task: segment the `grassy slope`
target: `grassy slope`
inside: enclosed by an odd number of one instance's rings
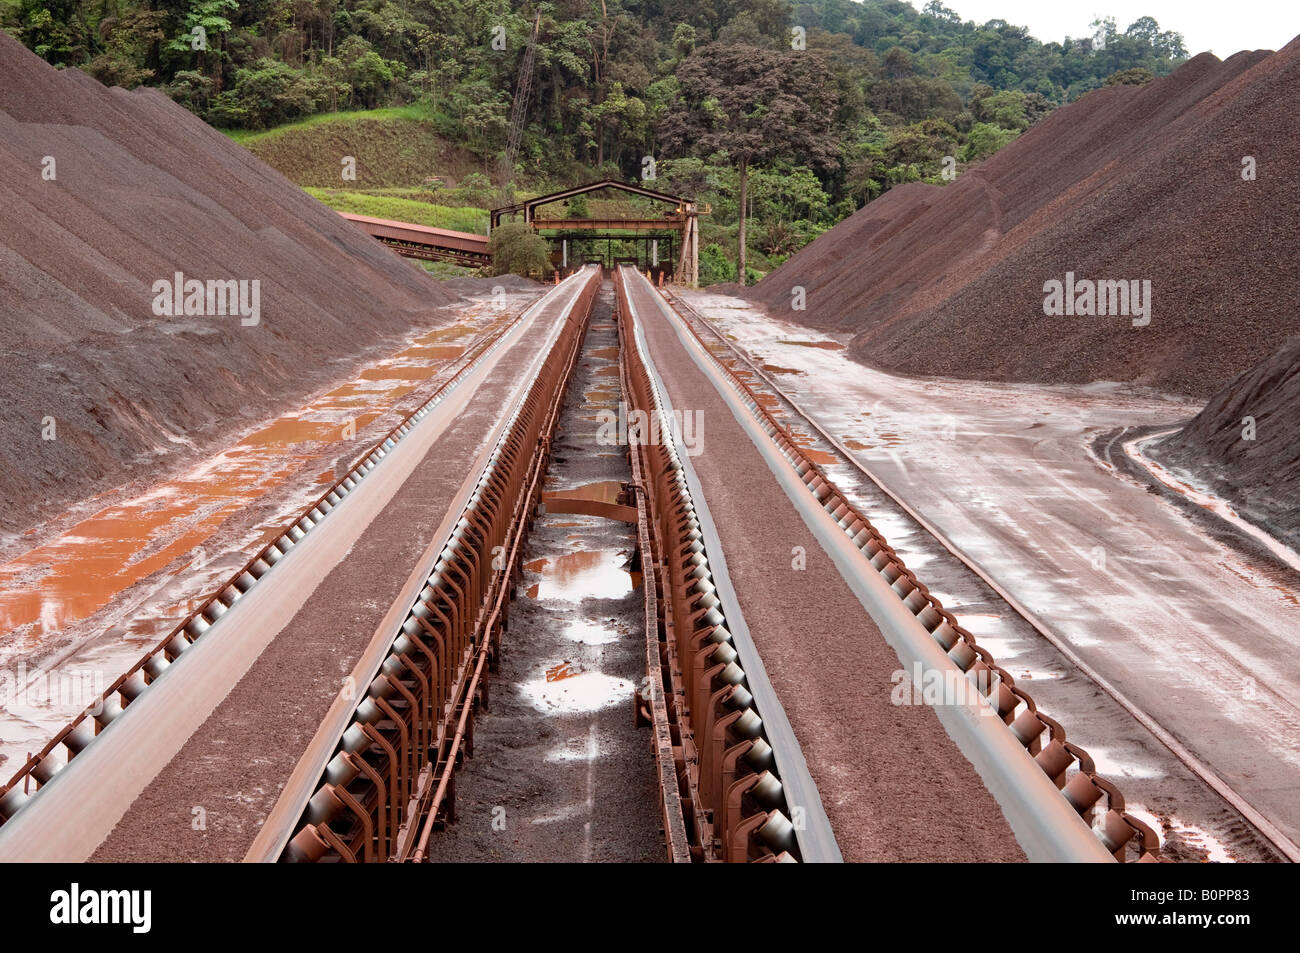
[[[318,115],[259,133],[229,129],[226,134],[305,189],[313,197],[337,211],[483,234],[487,232],[490,199],[481,206],[438,204],[440,194],[456,200],[459,194],[422,187],[436,176],[449,186],[482,167],[469,153],[442,140],[436,133],[425,106],[413,105],[405,107]],[[590,195],[585,200],[590,217],[658,217],[668,210],[662,205],[636,200],[615,192]],[[356,181],[341,179],[342,157],[356,158]],[[541,217],[563,217],[570,211],[562,204],[541,209]],[[442,276],[466,273],[455,266],[429,268]],[[539,182],[530,195],[560,186]]]
[[[481,163],[464,149],[448,143],[437,135],[426,107],[415,105],[402,107],[356,112],[322,114],[262,132],[230,131],[226,134],[300,185],[324,188],[388,189],[397,187],[416,188],[436,176],[453,183],[472,171],[481,171]],[[342,180],[343,158],[349,156],[355,158],[356,181]]]
[[[330,123],[347,123],[362,120],[404,120],[424,122],[430,118],[426,107],[420,104],[412,104],[407,106],[346,112],[321,113],[267,130],[228,129],[222,131],[229,137],[246,146],[262,141],[271,140],[290,132]]]

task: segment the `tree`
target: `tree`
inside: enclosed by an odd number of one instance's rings
[[[104,51],[93,58],[84,69],[105,85],[132,88],[151,79],[156,71],[144,66],[150,47],[165,40],[164,23],[166,16],[164,11],[141,10],[128,10],[118,17],[104,20],[100,25],[100,32],[104,40]]]
[[[1130,25],[1125,32],[1127,36],[1137,39],[1148,45],[1154,45],[1160,34],[1159,24],[1153,17],[1144,16],[1139,18]]]
[[[701,250],[699,258],[699,278],[700,284],[705,286],[726,281],[730,274],[731,266],[722,247],[715,243],[706,244]]]
[[[960,15],[951,9],[944,6],[940,0],[931,0],[925,6],[923,11],[926,15],[930,16],[949,24],[960,25],[962,21]]]
[[[694,50],[697,38],[694,27],[686,23],[679,23],[674,32],[672,40],[672,45],[678,59],[683,59],[691,54]]]
[[[622,82],[614,81],[603,102],[589,109],[594,127],[602,137],[599,147],[599,157],[604,158],[604,146],[603,137],[606,132],[613,134],[612,159],[618,162],[626,145],[643,141],[645,137],[646,104],[638,97],[626,95]]]
[[[493,259],[493,272],[497,275],[516,274],[528,277],[543,277],[552,270],[548,242],[526,223],[512,223],[499,226],[492,231],[489,244]]]
[[[940,119],[929,119],[890,134],[883,157],[887,165],[899,165],[914,164],[922,166],[937,165],[944,156],[955,155],[959,135],[952,125]]]
[[[818,55],[805,51],[774,51],[746,45],[714,44],[708,45],[683,61],[677,72],[679,101],[661,122],[660,137],[669,150],[705,157],[724,153],[738,172],[738,249],[737,280],[744,285],[746,273],[746,235],[748,173],[752,164],[783,157],[816,168],[830,168],[837,164],[837,141],[830,128],[836,105],[833,78]]]
[[[903,79],[913,75],[914,71],[914,65],[912,56],[908,51],[898,46],[894,46],[885,53],[884,62],[886,74],[889,78],[894,80]]]
[[[656,135],[679,105],[678,70],[706,48],[754,47],[803,67],[819,58],[833,76],[830,127],[844,144],[841,170],[813,169],[836,210],[868,200],[894,184],[932,176],[933,159],[893,159],[884,153],[919,153],[911,125],[942,118],[965,140],[975,122],[1017,131],[1118,73],[1136,82],[1135,68],[1165,77],[1187,56],[1182,37],[1141,16],[1123,30],[1113,19],[1096,22],[1097,43],[1090,37],[1043,43],[1003,20],[965,21],[942,0],[546,0],[532,4],[460,0],[0,0],[0,27],[59,67],[78,67],[108,84],[156,86],[206,120],[222,126],[261,128],[317,112],[408,105],[421,98],[420,115],[447,144],[493,164],[505,140],[522,49],[537,9],[542,16],[532,88],[517,163],[536,189],[604,175],[624,178],[640,174],[642,156],[710,159],[713,154],[679,145],[669,153]],[[730,170],[709,202],[726,211],[727,233],[701,237],[731,250],[736,242],[739,177]],[[753,219],[748,228],[767,227],[769,246],[789,247],[771,221]],[[800,131],[785,153],[794,167],[806,165]],[[806,50],[795,50],[790,25],[805,28]],[[720,152],[709,173],[722,163],[738,169],[734,156]],[[761,246],[754,231],[745,247],[753,260]],[[879,137],[863,129],[867,120],[880,123]],[[756,161],[755,170],[779,168],[772,160]],[[746,215],[755,201],[757,182],[751,182]]]
[[[171,41],[168,46],[171,51],[184,54],[196,49],[198,54],[198,73],[204,73],[207,54],[210,50],[214,53],[212,75],[216,90],[220,93],[224,37],[233,27],[227,14],[237,11],[239,5],[237,0],[193,0],[184,16],[184,33]]]
[[[1127,85],[1143,85],[1151,81],[1154,77],[1153,73],[1148,69],[1136,67],[1112,73],[1104,82],[1104,86]]]
[[[1014,90],[1003,90],[979,101],[979,110],[971,109],[977,120],[992,122],[1005,129],[1020,131],[1027,129],[1030,123],[1027,114],[1027,95]]]
[[[79,4],[72,0],[40,0],[24,0],[15,10],[19,25],[18,35],[29,48],[49,62],[58,65],[71,65],[76,62],[82,49],[74,24]]]
[[[991,155],[1016,138],[1017,133],[992,124],[984,123],[976,123],[972,128],[962,152],[962,161],[973,162]]]
[[[1161,31],[1158,22],[1149,16],[1144,16],[1135,21],[1125,30],[1125,35],[1138,41],[1144,46],[1148,46],[1157,56],[1178,59],[1187,57],[1182,35],[1173,31]]]

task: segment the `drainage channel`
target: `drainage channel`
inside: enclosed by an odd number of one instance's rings
[[[641,575],[634,565],[637,541],[635,510],[625,504],[631,473],[626,448],[616,444],[608,421],[616,419],[623,396],[618,377],[618,331],[613,319],[613,290],[607,281],[598,295],[579,359],[561,409],[539,509],[530,529],[489,707],[476,717],[473,755],[457,778],[456,820],[429,840],[428,861],[478,861],[655,862],[665,859],[656,780],[644,733],[630,716],[634,694],[645,674]]]

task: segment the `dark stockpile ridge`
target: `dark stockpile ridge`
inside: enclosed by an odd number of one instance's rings
[[[1234,503],[1242,515],[1272,532],[1293,548],[1300,550],[1300,407],[1300,337],[1292,338],[1259,365],[1245,372],[1214,396],[1186,427],[1150,448],[1160,461],[1185,471]]]
[[[1295,223],[1300,215],[1300,176],[1293,161],[1300,143],[1300,40],[1277,53],[1241,53],[1222,62],[1208,53],[1197,56],[1171,75],[1141,87],[1103,88],[1052,114],[1013,143],[948,186],[910,185],[892,190],[831,230],[760,282],[751,293],[772,312],[824,329],[852,332],[852,356],[895,373],[1061,384],[1113,379],[1206,397],[1268,354],[1284,336],[1300,329],[1293,302],[1300,296],[1300,244]],[[1151,282],[1151,322],[1143,326],[1141,313],[1088,316],[1045,316],[1045,281],[1066,282],[1069,271],[1078,279]],[[807,311],[790,311],[792,287],[806,288]],[[1243,157],[1254,157],[1256,179],[1243,179]]]
[[[359,359],[362,351],[419,326],[440,323],[434,309],[451,297],[433,281],[302,192],[296,186],[156,91],[109,89],[77,70],[57,71],[0,32],[0,345],[6,370],[0,383],[0,530],[17,531],[98,489],[146,475],[267,416],[289,408]],[[260,281],[259,322],[246,325],[239,315],[155,315],[153,284],[178,272],[188,279]]]

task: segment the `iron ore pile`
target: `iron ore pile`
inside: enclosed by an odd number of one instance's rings
[[[310,393],[364,359],[366,351],[413,329],[445,322],[434,311],[452,295],[156,90],[107,88],[77,69],[58,71],[0,32],[0,344],[5,366],[0,391],[0,531],[17,532],[71,500],[141,477],[222,443],[242,426],[297,406]],[[174,287],[181,274],[179,293],[160,293],[158,281]],[[190,298],[191,280],[203,283],[204,293]]]
[[[1161,461],[1193,474],[1219,494],[1229,496],[1246,517],[1269,528],[1292,547],[1300,550],[1300,336],[1293,338],[1258,365],[1246,371],[1211,398],[1202,411],[1178,433],[1151,448]]]
[[[1104,87],[1051,114],[1002,150],[945,185],[912,184],[892,189],[803,249],[747,293],[774,316],[851,336],[850,355],[864,363],[896,374],[1065,385],[1112,381],[1210,400],[1200,416],[1158,449],[1159,456],[1230,496],[1250,516],[1287,535],[1300,525],[1300,350],[1288,338],[1300,332],[1300,184],[1300,42],[1299,38],[1277,52],[1241,52],[1223,61],[1206,52],[1147,85]],[[1257,440],[1242,440],[1243,417],[1257,419]],[[805,288],[806,310],[791,310],[796,285]]]
[[[891,190],[816,240],[755,286],[751,293],[773,313],[825,330],[853,333],[851,354],[869,364],[893,372],[987,380],[1061,383],[1119,380],[1205,398],[1267,356],[1300,327],[1294,303],[1300,294],[1300,169],[1293,160],[1300,148],[1300,39],[1279,52],[1242,52],[1222,62],[1209,53],[1194,57],[1173,74],[1145,85],[1105,87],[1050,115],[1007,147],[946,185],[911,184]],[[1077,281],[1151,282],[1150,323],[1135,315],[1045,315],[1047,281],[1067,282],[1067,272]],[[807,310],[791,311],[793,286],[806,288]]]

